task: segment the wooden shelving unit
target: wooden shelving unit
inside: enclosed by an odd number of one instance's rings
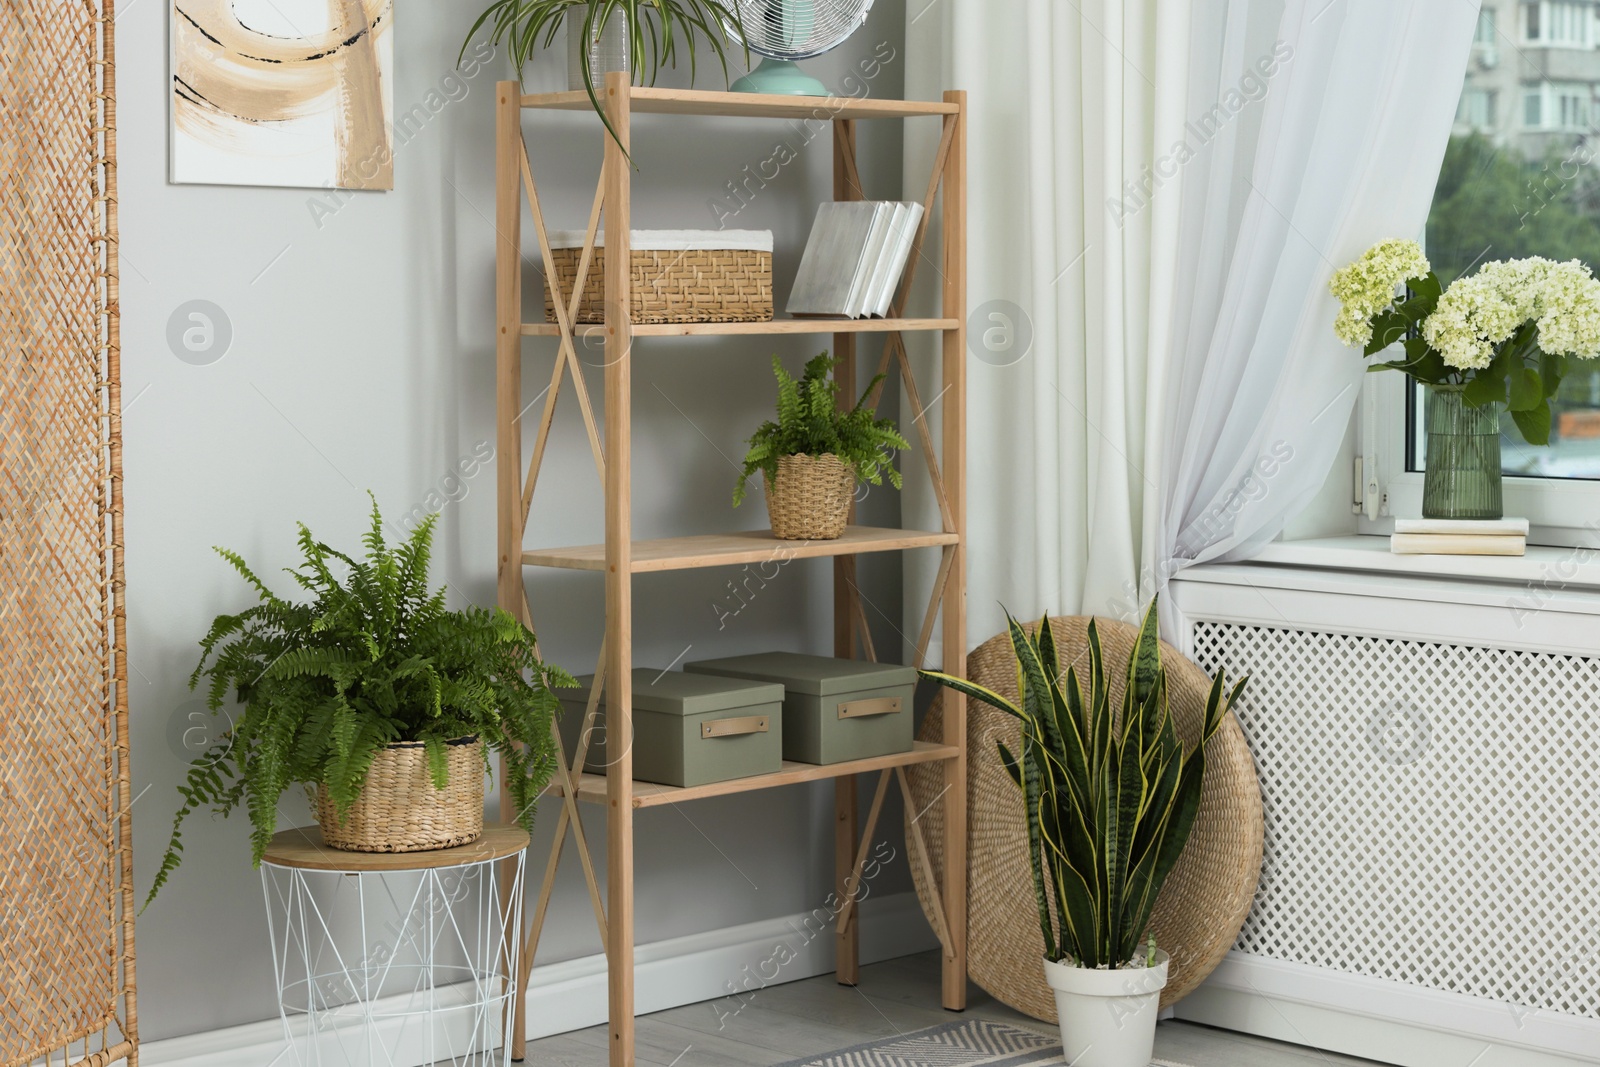
[[[937,626],[943,626],[943,670],[965,672],[966,168],[965,93],[950,92],[939,102],[818,99],[633,87],[622,73],[607,76],[602,99],[621,146],[595,124],[606,151],[573,290],[556,296],[556,323],[526,321],[522,301],[522,202],[526,197],[546,278],[558,277],[521,121],[525,110],[585,110],[592,107],[586,92],[523,95],[515,81],[497,85],[497,412],[498,596],[501,606],[533,626],[524,569],[553,568],[604,573],[607,627],[587,714],[591,723],[602,698],[607,701],[607,775],[581,774],[585,751],[558,769],[550,794],[563,802],[535,911],[525,920],[522,985],[526,989],[567,835],[572,834],[609,964],[610,1063],[615,1067],[634,1064],[634,812],[641,809],[823,780],[835,781],[838,981],[854,985],[858,975],[858,926],[853,894],[892,778],[908,801],[907,765],[943,764],[943,870],[935,871],[919,827],[913,822],[907,847],[928,883],[939,886],[933,924],[943,947],[942,1005],[960,1011],[966,1003],[966,733],[964,701],[946,691],[943,743],[918,742],[911,752],[829,766],[787,763],[776,773],[681,790],[632,780],[633,575],[788,559],[833,559],[836,656],[876,658],[856,582],[856,559],[863,554],[920,549],[940,551],[939,575],[918,636],[917,663],[922,666]],[[942,134],[924,201],[927,210],[891,316],[882,320],[780,319],[764,323],[636,325],[629,320],[631,187],[635,174],[625,155],[635,113],[825,120],[833,127],[835,199],[863,199],[856,159],[857,121],[867,119],[928,119],[940,122]],[[631,370],[637,337],[753,336],[831,333],[841,381],[857,381],[856,339],[863,334],[885,335],[881,372],[898,371],[911,407],[911,417],[939,504],[941,530],[917,531],[851,526],[840,540],[824,542],[781,541],[762,531],[634,541],[631,490]],[[605,542],[598,545],[530,550],[523,543],[556,407],[567,382],[577,402],[605,494]],[[522,414],[523,337],[558,337],[559,349],[526,466]],[[907,331],[942,334],[941,430],[936,442],[903,342]],[[577,340],[599,330],[606,346],[603,433],[576,356]],[[603,223],[605,325],[573,325]],[[905,318],[904,310],[919,262],[941,274],[942,310],[939,318]],[[580,801],[607,807],[605,900],[578,815]],[[879,775],[864,825],[859,823],[857,775]],[[928,256],[924,242],[938,206],[944,245],[937,262]],[[525,1013],[518,1001],[513,1056],[523,1056]]]

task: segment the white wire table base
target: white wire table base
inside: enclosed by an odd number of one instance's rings
[[[526,853],[520,851],[509,857],[470,859],[451,866],[377,870],[328,870],[279,865],[269,855],[260,868],[286,1049],[273,1062],[308,1067],[415,1067],[442,1062],[469,1067],[509,1064],[520,938],[507,935],[506,915],[521,916]],[[515,867],[508,887],[496,869],[508,861]],[[361,867],[364,854],[348,853],[351,868]]]

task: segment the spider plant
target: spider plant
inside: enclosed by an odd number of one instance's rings
[[[1175,733],[1152,601],[1129,659],[1121,705],[1114,710],[1097,627],[1092,620],[1088,627],[1088,690],[1082,688],[1075,667],[1067,667],[1064,686],[1048,616],[1030,633],[1007,614],[1021,704],[967,680],[927,670],[921,675],[1022,720],[1021,756],[997,741],[1001,763],[1022,794],[1039,923],[1048,960],[1091,969],[1154,965],[1154,948],[1141,952],[1156,898],[1186,845],[1200,805],[1206,746],[1243,690],[1243,680],[1226,692],[1223,674],[1216,675],[1208,698],[1198,744],[1188,747]]]
[[[681,44],[688,55],[692,84],[697,68],[696,36],[703,36],[717,56],[727,83],[729,77],[724,36],[730,30],[742,39],[742,23],[735,3],[724,3],[719,0],[493,0],[468,32],[462,51],[486,24],[492,25],[490,40],[497,45],[507,42],[520,79],[524,65],[537,49],[551,46],[570,9],[584,9],[582,31],[586,40],[593,40],[619,12],[627,19],[631,70],[640,74],[648,71],[649,83],[654,84],[661,65],[675,66]],[[589,99],[611,136],[622,143],[599,100],[587,48],[582,50],[582,73]]]

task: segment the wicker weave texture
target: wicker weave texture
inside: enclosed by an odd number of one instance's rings
[[[773,317],[772,252],[736,249],[690,250],[634,250],[631,254],[631,322],[638,324],[770,321]],[[576,321],[580,324],[604,324],[604,248],[596,248],[588,274]],[[571,294],[576,280],[582,249],[553,249],[552,253],[561,292]],[[545,293],[547,322],[558,321],[548,284]]]
[[[347,851],[399,853],[444,849],[470,843],[482,836],[485,789],[483,745],[475,739],[469,743],[451,743],[447,749],[448,784],[442,791],[434,788],[429,772],[425,746],[420,742],[390,744],[375,756],[361,794],[341,822],[325,787],[317,787],[316,813],[326,844]]]
[[[1182,999],[1213,971],[1234,944],[1256,892],[1263,859],[1263,807],[1253,762],[1237,720],[1230,714],[1209,744],[1201,805],[1187,848],[1164,885],[1152,918],[1151,930],[1172,959],[1162,1007]],[[969,973],[973,980],[998,1000],[1037,1019],[1056,1022],[1056,1007],[1040,965],[1043,949],[1026,849],[1026,835],[1021,795],[998,761],[997,740],[1016,750],[1020,742],[1020,723],[969,699]],[[1164,642],[1161,655],[1168,674],[1170,704],[1179,736],[1192,745],[1199,736],[1210,685],[1205,673]],[[992,637],[968,656],[968,678],[1011,699],[1017,699],[1016,666],[1008,635]],[[942,839],[942,806],[934,803],[942,788],[942,776],[934,764],[907,768],[936,870]],[[1125,668],[1138,633],[1133,626],[1097,619],[1114,707],[1122,700]],[[1088,673],[1087,618],[1052,619],[1061,664]],[[942,736],[942,696],[925,719],[920,736],[930,740]],[[912,864],[923,909],[929,911],[929,893],[917,864]]]
[[[0,1065],[100,1061],[120,1051],[136,1065],[125,653],[121,596],[121,469],[112,13],[109,0],[13,0],[0,6],[0,341],[0,706],[0,952],[6,974],[0,989]]]
[[[846,527],[857,481],[853,469],[832,453],[814,457],[802,454],[779,457],[776,481],[764,477],[765,494],[773,533],[776,538],[788,540],[831,540],[840,538]]]

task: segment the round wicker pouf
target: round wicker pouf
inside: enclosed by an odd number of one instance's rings
[[[430,777],[425,746],[422,742],[393,743],[376,753],[361,793],[341,823],[325,786],[318,785],[314,808],[326,845],[345,851],[401,853],[450,848],[474,842],[482,835],[485,788],[482,742],[474,738],[449,742],[447,749],[448,784],[444,790],[435,789]]]
[[[1164,1008],[1186,996],[1216,968],[1235,941],[1255,895],[1263,860],[1263,807],[1253,762],[1238,722],[1230,714],[1207,747],[1202,802],[1187,848],[1162,889],[1150,928],[1173,961],[1161,1002]],[[1043,948],[1026,849],[1026,835],[1021,795],[998,762],[997,739],[1017,750],[1021,725],[978,701],[968,700],[969,871],[968,954],[970,978],[996,999],[1035,1018],[1055,1023],[1057,1008],[1040,966]],[[1170,704],[1178,732],[1189,746],[1197,740],[1211,683],[1202,671],[1164,642],[1161,659],[1167,671]],[[967,659],[970,680],[1017,700],[1015,662],[1008,635],[1001,634],[980,645]],[[907,768],[935,871],[941,869],[943,806],[934,802],[943,786],[938,763]],[[1097,619],[1114,709],[1120,706],[1128,659],[1138,632],[1126,623]],[[1052,626],[1063,668],[1072,664],[1087,674],[1087,618],[1053,618]],[[923,739],[938,740],[942,729],[942,692],[921,727]],[[929,895],[918,864],[911,864],[924,911],[929,911]]]
[[[833,453],[816,456],[797,454],[779,457],[776,481],[764,478],[766,497],[774,538],[790,540],[830,540],[839,538],[845,530],[856,484],[855,472]]]

